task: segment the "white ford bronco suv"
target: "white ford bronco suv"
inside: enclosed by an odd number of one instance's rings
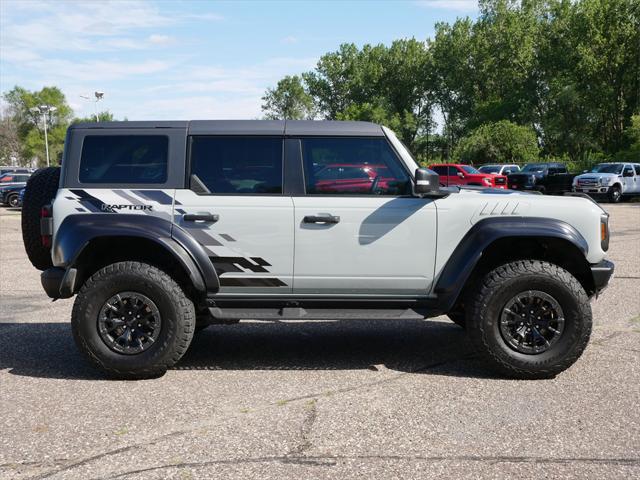
[[[605,257],[609,241],[608,216],[597,204],[581,195],[558,197],[474,187],[440,188],[438,174],[420,167],[392,131],[373,123],[319,121],[173,121],[169,122],[121,122],[73,125],[68,129],[62,167],[39,170],[28,182],[24,198],[23,235],[29,259],[42,272],[42,285],[53,299],[76,296],[71,322],[75,342],[92,364],[117,379],[159,376],[181,359],[197,330],[213,323],[233,323],[243,319],[421,319],[445,314],[464,329],[487,363],[506,376],[529,379],[550,377],[569,367],[583,353],[593,325],[589,301],[607,285],[614,267]]]

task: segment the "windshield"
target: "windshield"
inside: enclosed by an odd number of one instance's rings
[[[496,165],[486,165],[481,167],[480,166],[479,171],[482,173],[499,173],[501,167]]]
[[[476,174],[480,173],[476,168],[466,165],[462,165],[461,168],[467,173],[472,174]]]
[[[524,172],[535,173],[540,173],[544,172],[547,168],[545,164],[539,164],[533,163],[535,164],[526,164],[522,170],[520,171]]]
[[[599,164],[594,167],[591,171],[591,173],[604,173],[621,174],[623,165],[615,164]]]

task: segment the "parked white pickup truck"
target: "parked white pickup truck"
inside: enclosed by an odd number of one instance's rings
[[[590,172],[576,176],[573,181],[573,191],[578,192],[586,193],[592,196],[606,196],[612,202],[617,203],[625,196],[640,195],[640,164],[636,163],[604,163],[596,165]]]

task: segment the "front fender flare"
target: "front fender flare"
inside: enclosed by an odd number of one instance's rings
[[[444,267],[434,287],[434,292],[437,296],[439,309],[443,312],[448,312],[454,305],[458,297],[486,248],[490,246],[496,240],[508,238],[555,238],[568,241],[576,247],[586,256],[588,252],[588,243],[580,233],[571,225],[561,220],[545,218],[501,217],[492,217],[478,222],[470,229],[457,246]]]

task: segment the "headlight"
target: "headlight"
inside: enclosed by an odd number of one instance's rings
[[[487,185],[491,185],[491,183],[492,183],[490,178],[485,178],[487,177],[483,178],[483,182]]]
[[[536,177],[535,175],[531,175],[531,183],[534,184],[536,183]]]
[[[610,184],[612,179],[609,177],[604,177],[599,179],[599,183],[602,185],[608,185]]]

